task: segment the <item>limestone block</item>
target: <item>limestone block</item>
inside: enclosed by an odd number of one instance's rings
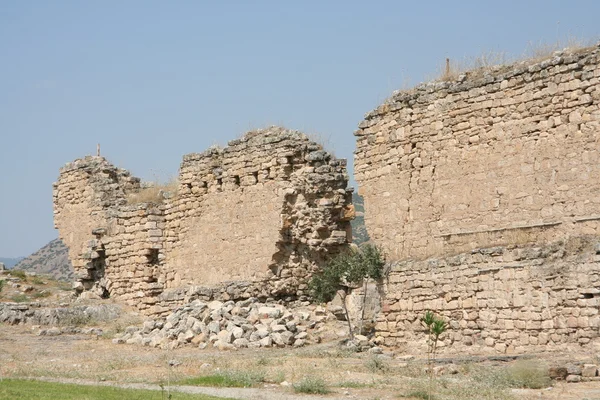
[[[584,377],[593,377],[597,376],[598,372],[598,369],[597,365],[591,364],[584,364],[582,368],[581,376]]]

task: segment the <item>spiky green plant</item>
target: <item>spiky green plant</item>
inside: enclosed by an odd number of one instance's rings
[[[421,323],[426,329],[428,336],[427,342],[428,348],[428,357],[427,361],[430,380],[428,398],[431,399],[431,393],[433,385],[434,373],[433,369],[435,362],[438,342],[439,338],[448,328],[448,324],[443,319],[436,317],[434,313],[427,310],[421,319]]]

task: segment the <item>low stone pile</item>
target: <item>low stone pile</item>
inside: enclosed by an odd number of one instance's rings
[[[594,364],[589,364],[573,363],[565,366],[551,367],[549,370],[549,376],[555,380],[564,380],[567,382],[574,383],[582,381],[595,381],[600,380],[598,365]]]
[[[97,323],[109,321],[116,319],[122,311],[120,306],[109,304],[87,305],[73,306],[66,304],[62,304],[57,307],[52,307],[40,302],[32,302],[30,303],[0,303],[0,323],[7,323],[11,325],[23,324],[27,323],[37,325],[79,326],[84,324]]]
[[[200,300],[195,300],[187,305],[179,308],[167,317],[165,321],[153,320],[146,320],[142,327],[128,327],[123,335],[114,339],[113,343],[139,344],[152,347],[173,348],[186,345],[195,345],[201,348],[212,346],[222,350],[239,348],[282,347],[289,346],[300,347],[314,341],[308,331],[313,328],[318,328],[326,318],[326,310],[318,307],[312,311],[297,310],[291,311],[282,305],[262,303],[255,298],[240,301],[228,301],[224,303],[220,301],[204,302]]]

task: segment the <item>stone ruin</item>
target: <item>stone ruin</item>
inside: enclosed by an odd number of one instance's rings
[[[365,222],[372,241],[384,248],[389,262],[388,274],[373,292],[381,294],[373,342],[402,349],[425,350],[427,340],[418,318],[428,309],[448,320],[450,328],[440,342],[441,351],[508,353],[600,346],[600,47],[577,50],[557,52],[547,59],[473,71],[449,80],[421,85],[411,91],[399,92],[366,116],[356,133],[355,173],[365,204]],[[175,305],[195,304],[209,315],[209,301],[220,301],[227,345],[237,327],[230,311],[245,299],[283,298],[305,300],[307,278],[329,258],[350,245],[350,221],[354,216],[344,163],[299,133],[274,128],[250,133],[226,147],[186,156],[181,166],[176,196],[167,191],[159,203],[127,204],[130,194],[142,191],[139,180],[100,157],[88,157],[63,167],[54,191],[56,225],[69,250],[78,278],[77,289],[85,295],[112,296],[138,307],[145,315],[162,316]],[[128,341],[157,342],[172,336],[184,344],[194,334],[221,341],[194,320],[180,318],[176,323],[129,336]],[[241,337],[251,336],[259,329],[248,325]]]
[[[289,299],[302,299],[307,293],[307,279],[331,257],[348,247],[351,240],[350,220],[354,217],[345,160],[337,159],[300,132],[274,127],[250,132],[221,149],[214,147],[204,152],[185,155],[175,188],[147,188],[127,171],[116,167],[100,156],[88,156],[63,166],[53,191],[55,225],[61,238],[68,247],[76,278],[75,288],[83,297],[110,297],[135,307],[147,315],[163,316],[174,307],[196,300]],[[154,189],[156,198],[147,201],[142,194]]]
[[[545,60],[476,71],[458,76],[455,80],[423,84],[410,91],[395,93],[387,102],[368,114],[356,132],[355,174],[365,205],[365,222],[371,238],[384,248],[392,262],[388,278],[383,285],[384,298],[376,329],[381,342],[393,347],[425,348],[425,335],[418,319],[428,309],[445,318],[452,327],[440,345],[460,351],[482,350],[503,353],[519,353],[543,344],[545,349],[563,348],[572,345],[600,345],[600,47],[558,52]]]

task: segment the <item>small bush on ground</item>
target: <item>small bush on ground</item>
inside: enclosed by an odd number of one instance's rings
[[[389,372],[390,368],[388,364],[385,360],[380,357],[376,356],[378,355],[373,355],[368,359],[366,363],[366,367],[370,372],[375,373],[385,373]]]
[[[327,394],[331,392],[328,387],[324,380],[314,377],[306,377],[297,383],[293,385],[294,390],[296,393],[317,394]]]
[[[1,294],[4,287],[5,283],[5,280],[0,280],[0,292]]]
[[[506,369],[504,378],[507,385],[513,388],[522,388],[539,389],[551,386],[552,381],[548,374],[548,370],[546,366],[541,363],[534,360],[519,360]]]

